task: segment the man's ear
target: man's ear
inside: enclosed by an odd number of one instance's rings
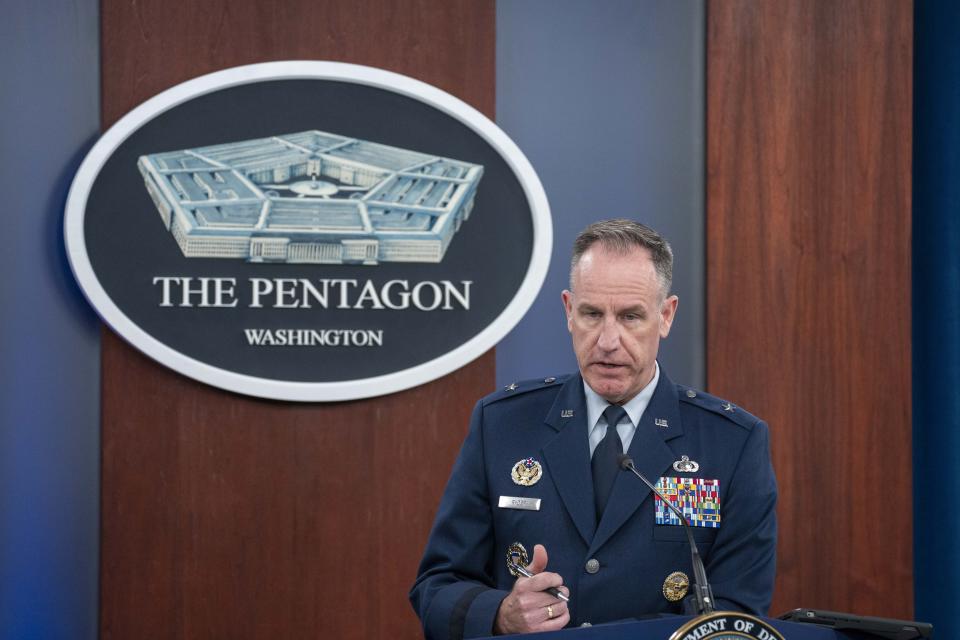
[[[674,294],[665,299],[661,306],[660,313],[660,323],[659,332],[661,339],[666,338],[670,331],[676,312],[678,305],[678,297]]]
[[[561,298],[566,316],[567,322],[568,330],[572,332],[573,312],[573,304],[572,300],[573,296],[572,292],[568,290],[564,290],[561,294]]]

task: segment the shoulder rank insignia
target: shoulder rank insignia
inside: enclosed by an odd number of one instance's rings
[[[539,462],[530,457],[519,461],[513,466],[511,472],[511,478],[515,484],[523,486],[531,486],[537,483],[542,477],[542,468]]]

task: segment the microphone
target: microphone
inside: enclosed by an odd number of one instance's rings
[[[619,466],[624,470],[629,470],[641,480],[680,520],[684,527],[691,551],[691,558],[694,576],[694,592],[696,596],[698,615],[705,615],[714,612],[714,600],[712,590],[708,582],[705,569],[693,537],[691,526],[684,514],[645,477],[637,470],[631,457],[625,453],[618,456]]]

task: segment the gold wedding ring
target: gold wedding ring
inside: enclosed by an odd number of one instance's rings
[[[553,610],[551,604],[546,607],[548,619],[553,619],[554,615]]]

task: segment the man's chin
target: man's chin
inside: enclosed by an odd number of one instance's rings
[[[608,402],[615,403],[623,399],[626,389],[626,384],[618,380],[613,380],[600,376],[592,375],[585,377],[586,382],[594,391]]]

